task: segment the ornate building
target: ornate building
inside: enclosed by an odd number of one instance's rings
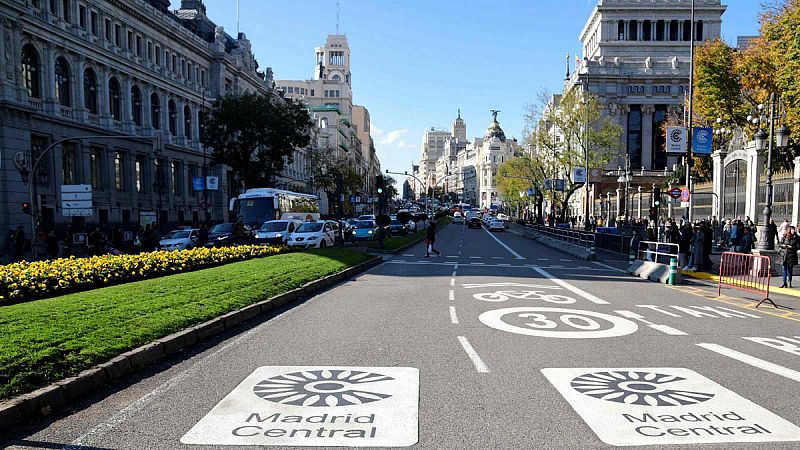
[[[3,59],[0,95],[0,228],[4,230],[26,224],[26,234],[31,237],[30,218],[22,213],[21,203],[28,201],[28,188],[19,171],[41,156],[38,170],[29,176],[37,194],[34,203],[44,228],[63,230],[67,224],[134,229],[157,218],[161,227],[210,219],[225,220],[229,198],[237,193],[226,168],[209,166],[209,154],[200,143],[203,111],[217,96],[246,92],[270,93],[271,70],[259,71],[248,40],[242,32],[234,39],[207,17],[203,0],[183,0],[180,9],[171,12],[169,0],[5,0],[0,7],[0,47]],[[94,215],[87,217],[64,217],[60,186],[66,184],[91,184]],[[205,198],[202,190],[195,190],[193,179],[202,180],[204,173],[218,177],[220,187]],[[50,144],[68,138],[43,155]],[[163,146],[153,146],[157,135]]]

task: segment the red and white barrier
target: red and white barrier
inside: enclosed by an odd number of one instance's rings
[[[763,299],[755,307],[759,307],[762,303],[768,302],[777,308],[776,304],[769,298],[769,292],[771,277],[771,261],[769,257],[749,254],[730,252],[723,252],[719,270],[718,295],[720,295],[723,287],[764,295]]]

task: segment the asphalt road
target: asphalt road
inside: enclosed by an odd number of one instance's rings
[[[296,306],[278,312],[233,335],[224,336],[178,359],[170,360],[113,391],[104,392],[47,423],[22,429],[2,444],[10,448],[135,449],[252,448],[256,446],[410,446],[428,449],[597,449],[623,445],[635,447],[800,449],[800,406],[800,343],[798,314],[766,308],[752,309],[752,301],[733,291],[718,299],[713,289],[700,285],[669,287],[620,274],[621,262],[588,263],[556,252],[510,232],[496,233],[450,225],[440,232],[436,245],[443,255],[425,260],[423,244],[352,280]]]

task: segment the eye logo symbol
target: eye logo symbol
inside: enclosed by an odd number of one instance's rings
[[[374,402],[391,397],[391,395],[377,392],[362,385],[394,380],[394,378],[376,373],[346,370],[315,370],[297,372],[271,377],[256,384],[253,389],[254,394],[263,399],[276,403],[297,406],[323,407],[357,405]]]
[[[575,378],[571,382],[572,388],[581,393],[598,399],[625,404],[647,406],[685,406],[704,402],[714,397],[714,394],[709,393],[688,391],[679,389],[670,389],[669,385],[687,380],[678,376],[649,372],[627,371],[610,371],[604,372],[588,373]]]

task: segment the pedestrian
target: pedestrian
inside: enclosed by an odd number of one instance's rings
[[[684,224],[680,231],[681,231],[678,242],[679,250],[679,263],[681,267],[686,267],[688,266],[690,250],[691,250],[691,242],[693,237],[691,228],[688,224]]]
[[[157,244],[156,241],[155,234],[150,224],[146,224],[141,238],[142,248],[143,252],[151,252],[155,250]]]
[[[713,236],[713,231],[710,227],[710,223],[705,221],[701,223],[701,232],[704,233],[704,243],[703,256],[704,258],[701,263],[702,270],[709,270],[713,268],[713,263],[711,259],[711,254],[713,250],[713,245],[714,241]]]
[[[787,287],[792,288],[792,283],[793,267],[798,264],[798,257],[797,253],[798,249],[798,239],[795,227],[789,226],[780,241],[780,244],[782,260],[782,271],[783,283],[780,287],[784,288]]]
[[[777,239],[779,243],[780,241],[786,233],[787,230],[790,225],[788,219],[784,218],[784,219],[780,225],[777,229],[776,239]]]
[[[43,261],[47,259],[46,233],[42,229],[38,229],[32,244],[34,252],[35,257],[34,259],[38,261]]]
[[[433,247],[435,241],[436,225],[435,221],[432,219],[430,219],[427,229],[426,241],[427,245],[425,258],[429,258],[431,252],[435,253],[439,258],[441,255],[441,253]]]
[[[702,231],[699,223],[696,223],[693,228],[693,236],[690,249],[689,261],[683,270],[697,271],[702,265],[704,260],[705,235]]]
[[[18,226],[14,236],[14,248],[12,262],[19,262],[24,259],[26,239],[24,228],[22,225]]]
[[[742,232],[742,236],[739,244],[734,250],[739,253],[751,254],[755,241],[755,238],[752,231],[750,227],[744,227]]]
[[[58,242],[54,231],[51,230],[46,236],[45,239],[46,252],[49,259],[53,260],[58,257]]]

